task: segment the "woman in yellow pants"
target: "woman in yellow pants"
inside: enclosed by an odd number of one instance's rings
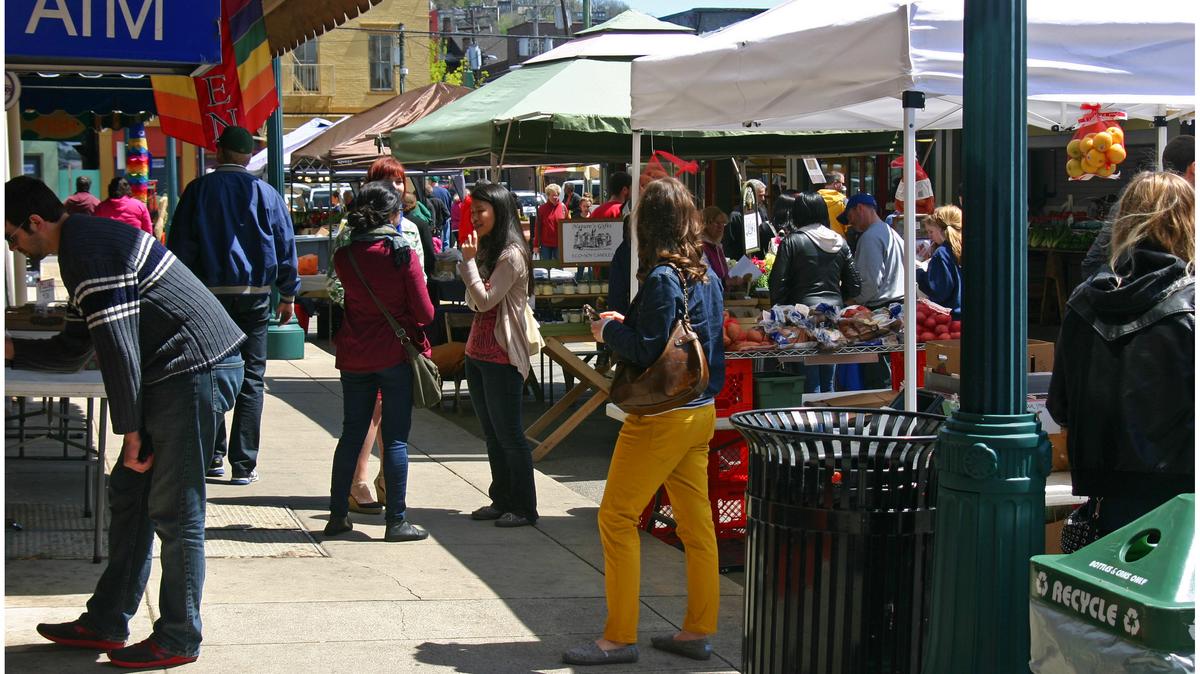
[[[715,426],[714,397],[724,383],[724,354],[721,339],[722,298],[720,282],[702,261],[701,222],[686,186],[671,177],[649,182],[636,210],[641,288],[627,316],[607,312],[591,326],[597,341],[607,343],[619,358],[645,369],[662,354],[675,321],[687,312],[709,362],[710,386],[692,402],[658,415],[629,415],[623,425],[614,451],[599,515],[599,528],[605,554],[605,575],[608,616],[603,636],[563,653],[567,664],[590,665],[629,663],[638,660],[637,631],[640,597],[640,542],[637,524],[639,515],[660,485],[666,486],[686,554],[688,602],[681,632],[653,637],[653,647],[700,661],[711,657],[710,635],[716,632],[719,603],[717,548],[707,489],[708,446]]]

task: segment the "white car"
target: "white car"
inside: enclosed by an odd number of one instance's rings
[[[537,210],[540,205],[546,203],[546,199],[543,193],[520,190],[516,190],[511,193],[516,197],[524,219],[525,218],[532,221],[536,216]]]

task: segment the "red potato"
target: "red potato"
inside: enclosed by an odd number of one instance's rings
[[[961,339],[961,333],[956,331],[955,332],[951,332],[950,335],[951,339]]]
[[[949,314],[935,314],[934,318],[939,325],[946,325],[948,326],[951,322],[951,318]]]
[[[923,321],[923,326],[929,329],[935,328],[938,323],[935,316],[930,316]]]
[[[923,342],[933,341],[935,338],[935,334],[925,331],[918,334],[918,341]]]
[[[961,321],[956,320],[952,320],[949,324],[949,329],[950,327],[951,332],[961,332]]]

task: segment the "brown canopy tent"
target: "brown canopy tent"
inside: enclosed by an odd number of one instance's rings
[[[406,126],[472,91],[468,88],[442,83],[434,83],[396,96],[340,122],[310,142],[292,151],[291,155],[293,171],[309,169],[321,169],[336,172],[352,170],[364,170],[379,157],[391,156],[386,144],[376,141],[381,135],[385,138],[394,129]]]

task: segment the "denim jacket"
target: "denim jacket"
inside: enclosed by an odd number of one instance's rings
[[[603,329],[604,340],[619,357],[642,368],[650,367],[663,352],[675,321],[682,317],[685,295],[678,273],[670,266],[663,264],[653,269],[644,281],[623,322],[607,321]],[[707,389],[695,402],[703,402],[713,398],[723,387],[725,375],[724,351],[722,337],[723,300],[720,281],[710,268],[706,268],[708,283],[689,283],[690,297],[688,308],[691,325],[699,337],[708,363],[710,377]]]

